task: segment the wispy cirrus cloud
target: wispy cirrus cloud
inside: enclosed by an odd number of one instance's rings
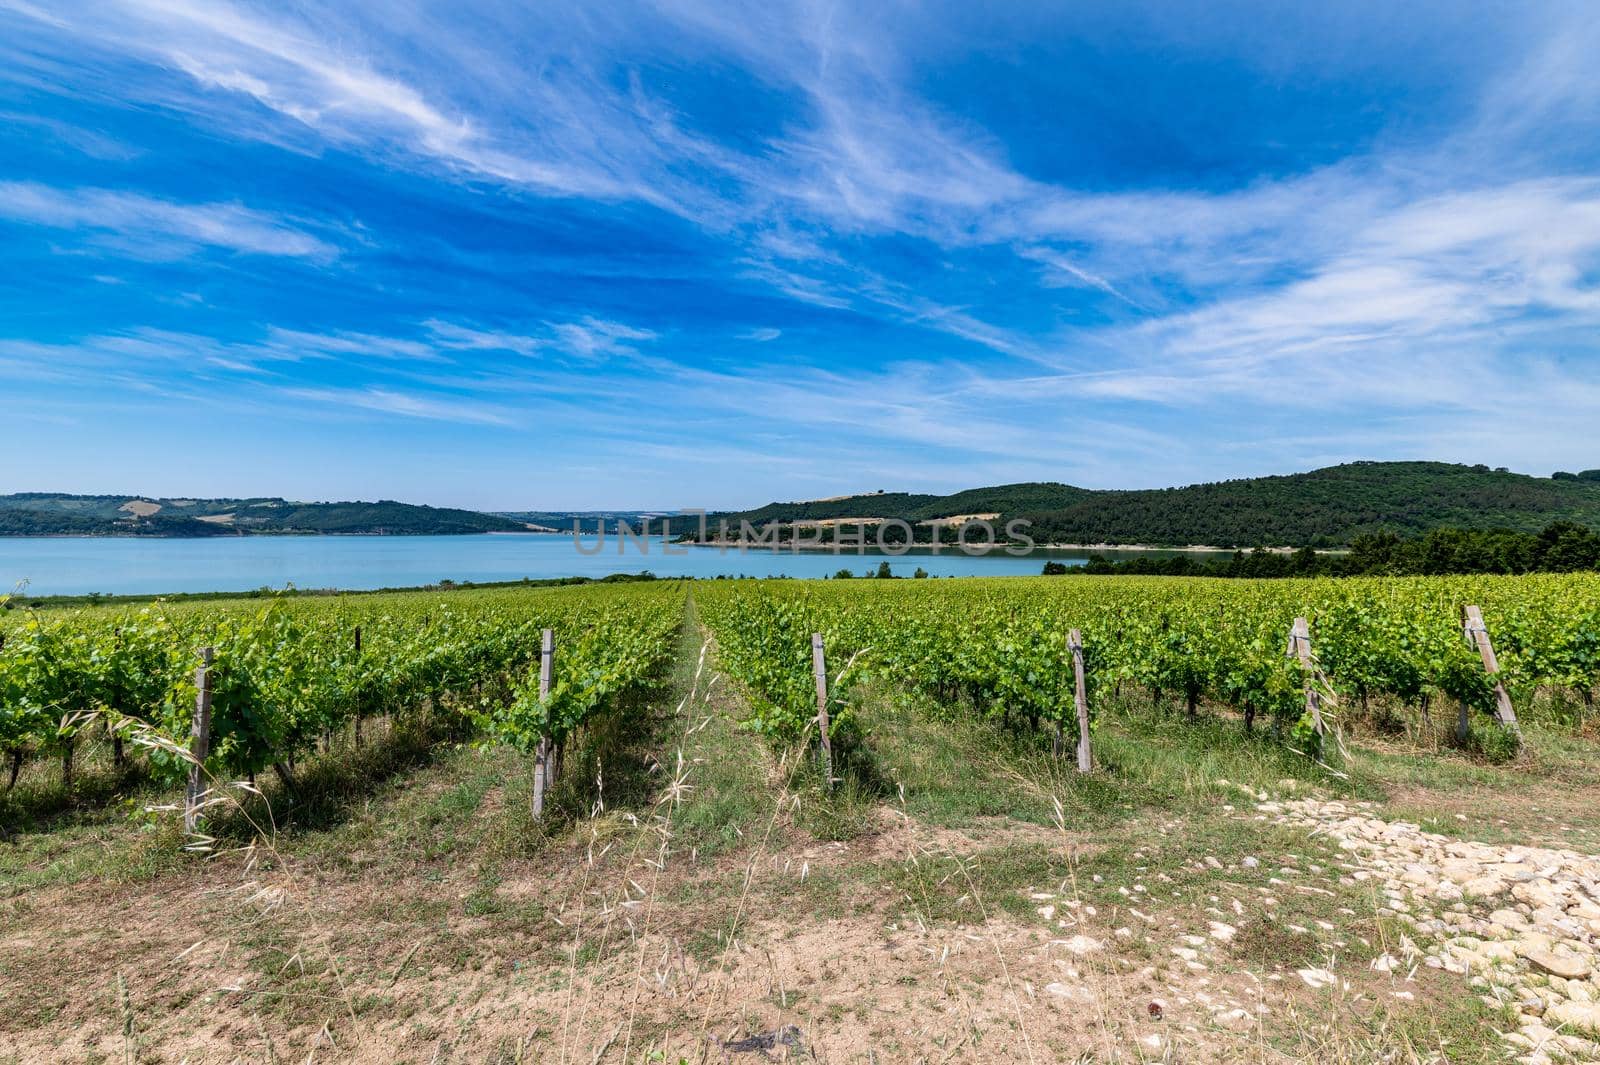
[[[605,356],[635,353],[635,342],[650,341],[657,338],[657,332],[614,321],[585,317],[579,321],[555,323],[548,325],[554,336],[553,345],[570,354],[586,360]]]
[[[1218,438],[1237,459],[1253,454],[1294,456],[1283,469],[1374,456],[1482,461],[1528,470],[1560,464],[1574,442],[1591,439],[1600,398],[1591,339],[1600,328],[1600,237],[1595,184],[1589,179],[1539,180],[1419,201],[1378,216],[1294,281],[1104,333],[1105,370],[1031,385],[1027,395],[1060,394],[1064,403],[1106,404],[1146,421],[1159,409],[1164,420],[1193,427],[1215,419]],[[1236,434],[1241,418],[1252,428],[1247,437]],[[1275,468],[1258,459],[1255,469]]]
[[[129,284],[96,287],[97,321],[54,320],[26,343],[0,344],[1,374],[198,390],[220,407],[243,400],[485,430],[499,448],[508,429],[568,442],[590,430],[682,460],[673,432],[646,433],[643,418],[715,428],[776,476],[798,476],[819,437],[847,438],[919,484],[986,471],[1130,484],[1279,470],[1314,461],[1396,454],[1478,459],[1463,419],[1494,420],[1528,464],[1552,466],[1589,437],[1600,253],[1594,222],[1600,101],[1585,63],[1599,26],[1580,5],[1548,4],[1522,15],[1425,0],[1382,18],[1360,5],[1284,13],[1250,0],[1221,0],[1200,20],[1161,3],[983,9],[941,0],[905,8],[777,2],[739,11],[698,0],[644,0],[575,10],[492,1],[472,7],[180,0],[67,0],[22,11],[0,51],[0,77],[62,107],[47,129],[97,132],[132,150],[85,174],[84,153],[99,141],[50,134],[53,154],[0,217],[56,231],[15,274],[39,274],[36,292],[71,282],[73,249],[170,260],[118,268]],[[345,268],[311,286],[298,264],[337,257]],[[861,462],[842,441],[816,453],[854,474]],[[209,250],[237,257],[225,278],[208,276]],[[150,286],[195,297],[157,308]]]
[[[268,326],[254,339],[223,340],[203,334],[148,327],[88,336],[69,342],[52,343],[0,338],[0,352],[63,365],[99,365],[121,358],[127,365],[208,362],[255,367],[320,362],[392,372],[412,372],[408,366],[454,362],[462,353],[532,354],[542,350],[573,355],[581,364],[604,355],[635,352],[630,345],[655,339],[654,331],[590,317],[574,322],[540,323],[537,334],[490,331],[460,323],[430,318],[406,333],[364,333],[345,330],[315,331]]]
[[[203,247],[218,248],[244,254],[301,258],[327,262],[338,255],[338,247],[277,216],[233,203],[180,203],[124,191],[94,188],[61,189],[32,182],[0,182],[0,219],[60,229],[91,231],[121,252],[134,257],[167,258]]]
[[[322,333],[287,329],[274,326],[268,328],[266,340],[257,350],[271,352],[285,358],[366,356],[382,359],[403,359],[425,361],[444,361],[446,357],[431,344],[417,339],[344,331]]]
[[[422,323],[434,345],[453,351],[508,351],[530,356],[545,343],[542,339],[527,335],[482,329],[438,319],[429,319]]]
[[[578,393],[605,400],[616,394],[610,378],[593,378],[594,363],[610,356],[638,354],[632,345],[654,339],[653,331],[589,317],[578,322],[542,323],[537,334],[488,331],[469,325],[434,318],[396,334],[296,330],[273,326],[250,338],[224,339],[205,334],[148,327],[51,343],[0,337],[0,380],[77,385],[93,390],[106,386],[156,392],[182,387],[225,402],[253,394],[385,414],[470,425],[514,427],[524,425],[497,397],[510,393],[537,394],[554,403],[558,395]],[[562,357],[558,360],[526,358],[540,352]],[[461,365],[462,356],[473,356],[470,365]]]
[[[440,54],[464,50],[485,85],[502,84],[508,95],[485,113],[481,96],[470,105],[456,98],[463,86],[406,76],[395,56],[406,44],[365,21],[365,10],[330,4],[292,12],[240,3],[194,3],[187,0],[150,0],[141,3],[67,4],[47,18],[28,7],[17,10],[107,48],[136,54],[189,77],[202,93],[189,101],[199,114],[216,115],[215,93],[247,98],[260,108],[335,144],[379,152],[404,153],[467,177],[526,187],[548,195],[638,201],[671,210],[687,210],[692,183],[670,179],[668,155],[692,147],[688,135],[668,127],[648,104],[610,86],[604,77],[579,65],[553,63],[534,69],[462,39],[447,22],[428,27],[429,15],[413,12],[412,27],[430,37]],[[283,134],[258,117],[235,131],[273,141]],[[541,118],[536,125],[511,119],[505,105],[518,98]],[[552,61],[561,56],[560,41],[552,39],[543,47]],[[707,159],[722,154],[714,143],[696,149]],[[184,105],[184,97],[167,92],[163,104]],[[711,197],[693,197],[710,211]]]
[[[437,394],[420,394],[376,386],[359,388],[316,388],[286,387],[275,390],[278,397],[319,404],[327,408],[375,412],[379,414],[471,425],[506,427],[514,427],[519,423],[512,413],[500,406],[475,400],[444,397]]]

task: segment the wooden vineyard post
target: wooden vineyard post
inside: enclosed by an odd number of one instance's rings
[[[1521,740],[1520,728],[1513,705],[1504,684],[1499,678],[1499,668],[1497,658],[1480,609],[1474,605],[1468,605],[1463,608],[1463,628],[1468,638],[1475,646],[1479,653],[1486,673],[1494,678],[1495,718],[1502,726],[1510,729]]]
[[[184,820],[186,832],[194,832],[198,821],[198,806],[208,789],[204,769],[204,763],[209,753],[212,700],[211,667],[215,653],[211,647],[204,647],[199,651],[201,662],[195,671],[196,704],[192,722],[190,752],[193,760],[190,766],[185,798]]]
[[[357,687],[355,711],[353,725],[353,737],[354,745],[358,750],[362,745],[362,719],[360,701],[360,691]],[[360,626],[354,626],[354,649],[359,671],[359,662],[362,651],[362,631]]]
[[[9,793],[15,786],[22,767],[23,757],[22,749],[19,745],[10,751],[11,761],[8,786],[5,790]],[[0,652],[4,649],[6,637],[4,633],[0,633]]]
[[[550,780],[550,738],[547,732],[541,735],[537,747],[533,788],[532,813],[535,820],[542,818],[546,793]],[[539,698],[541,705],[547,708],[552,682],[554,643],[553,630],[547,628],[542,631],[539,682]]]
[[[1076,629],[1070,629],[1068,639],[1073,662],[1074,678],[1074,698],[1078,729],[1077,760],[1079,773],[1089,773],[1093,767],[1089,723],[1089,713],[1086,692],[1085,671],[1081,632]]]
[[[1321,702],[1319,694],[1312,685],[1309,675],[1313,669],[1309,625],[1306,617],[1295,617],[1288,643],[1288,655],[1297,659],[1307,674],[1305,686],[1305,705],[1311,716],[1314,732],[1320,736],[1325,730],[1321,714]]]
[[[828,789],[831,791],[833,780],[833,763],[831,745],[830,724],[827,703],[827,680],[823,636],[819,633],[812,633],[812,654],[817,703],[817,717],[824,771]]]

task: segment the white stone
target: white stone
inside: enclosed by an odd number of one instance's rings
[[[1546,1022],[1553,1021],[1583,1031],[1600,1033],[1600,1004],[1568,1001],[1557,1003],[1547,1010],[1544,1018]]]
[[[1336,975],[1325,969],[1308,969],[1297,970],[1297,974],[1306,984],[1314,989],[1318,989],[1337,983]]]
[[[1063,941],[1061,945],[1070,952],[1079,956],[1085,956],[1099,951],[1104,947],[1101,942],[1091,937],[1079,934]]]
[[[1247,1011],[1240,1008],[1235,1009],[1219,1014],[1214,1018],[1219,1025],[1230,1030],[1237,1031],[1247,1030],[1255,1026],[1255,1018]]]
[[[1053,996],[1075,1002],[1088,1004],[1095,1002],[1095,995],[1082,985],[1069,985],[1057,982],[1053,982],[1045,986],[1046,992]]]
[[[1593,968],[1587,960],[1575,954],[1545,949],[1542,945],[1519,942],[1516,948],[1517,953],[1536,968],[1553,976],[1568,980],[1579,980],[1589,975]]]

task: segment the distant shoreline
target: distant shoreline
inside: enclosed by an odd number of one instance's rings
[[[236,531],[207,535],[163,534],[143,534],[116,532],[98,533],[14,533],[0,534],[0,540],[55,540],[62,539],[148,541],[198,541],[203,542],[246,539],[276,539],[297,537],[312,538],[347,538],[360,537],[383,538],[462,537],[488,536],[561,535],[561,530],[529,530],[483,530],[464,532],[383,532],[369,531],[347,532],[319,531]]]
[[[1258,548],[1237,548],[1206,545],[1165,546],[1160,545],[1118,544],[1101,543],[1093,544],[1070,544],[1050,543],[1035,546],[1035,550],[1117,551],[1170,551],[1204,553],[1232,553],[1239,550],[1252,551]],[[1292,554],[1300,548],[1284,546],[1260,548],[1270,553],[1281,554]],[[1320,552],[1340,549],[1316,549]]]
[[[745,543],[708,540],[704,541],[682,541],[682,546],[720,549],[726,551],[755,550],[848,555],[869,554],[893,555],[898,553],[874,543],[862,543],[859,550],[854,546],[839,548],[825,544],[794,546],[792,542],[778,543]],[[1251,551],[1255,548],[1234,548],[1200,545],[1177,546],[1118,544],[1073,544],[1050,543],[1032,545],[1025,554],[1043,551],[1077,551],[1082,552],[1123,551],[1176,552],[1230,554],[1237,550]],[[977,543],[969,544],[965,550],[959,544],[918,542],[909,545],[895,544],[887,546],[910,548],[898,554],[906,554],[917,551],[932,553],[936,545],[940,554],[947,551],[978,555],[1006,551],[1007,543],[997,543],[990,547]],[[1271,553],[1291,554],[1299,549],[1291,547],[1264,548]],[[1322,552],[1343,549],[1317,549]]]

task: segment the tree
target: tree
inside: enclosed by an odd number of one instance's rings
[[[1347,558],[1352,572],[1371,574],[1381,574],[1388,571],[1402,542],[1397,533],[1384,531],[1378,533],[1356,537],[1353,541]]]
[[[886,560],[880,562],[874,576],[878,579],[891,579],[893,576],[889,562]]]
[[[1595,568],[1600,561],[1600,535],[1574,522],[1558,521],[1547,526],[1538,536],[1536,568],[1547,571],[1566,572]]]

